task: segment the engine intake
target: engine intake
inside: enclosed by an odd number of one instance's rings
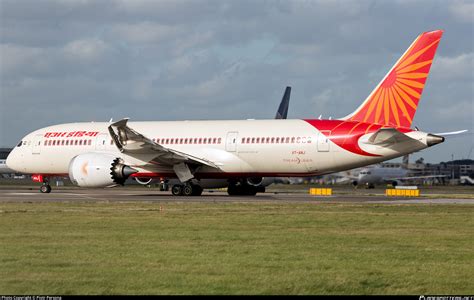
[[[123,185],[129,176],[137,172],[138,171],[124,164],[123,160],[112,155],[100,153],[85,153],[77,156],[72,159],[69,165],[69,176],[72,182],[77,185],[83,187],[106,187],[119,185]]]

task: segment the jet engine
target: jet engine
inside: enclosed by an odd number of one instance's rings
[[[72,182],[77,185],[83,187],[107,187],[119,185],[123,185],[127,178],[138,171],[124,164],[123,160],[113,155],[100,153],[85,153],[77,156],[72,159],[69,165],[69,176]]]

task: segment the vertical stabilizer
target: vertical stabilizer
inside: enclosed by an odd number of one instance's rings
[[[378,124],[385,126],[404,127],[410,127],[412,123],[424,86],[426,82],[435,53],[443,32],[442,30],[421,33],[416,39],[358,109],[350,115],[343,119]]]

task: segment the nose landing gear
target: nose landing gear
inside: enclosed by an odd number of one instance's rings
[[[43,193],[50,193],[51,191],[52,190],[50,185],[49,184],[49,179],[41,174],[33,174],[31,177],[32,181],[35,182],[42,183],[42,185],[40,188],[40,192]]]
[[[42,181],[42,186],[40,188],[40,192],[43,193],[50,193],[52,189],[51,188],[50,184],[49,183],[49,179],[47,177],[43,177],[41,183]]]
[[[46,183],[42,183],[44,184],[40,187],[40,192],[43,193],[50,193],[51,191],[52,190],[50,185]]]

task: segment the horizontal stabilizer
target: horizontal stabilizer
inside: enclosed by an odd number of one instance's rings
[[[382,128],[380,129],[374,133],[372,135],[368,140],[369,145],[370,144],[377,145],[383,146],[382,145],[386,146],[407,141],[417,141],[410,137],[394,128]]]

